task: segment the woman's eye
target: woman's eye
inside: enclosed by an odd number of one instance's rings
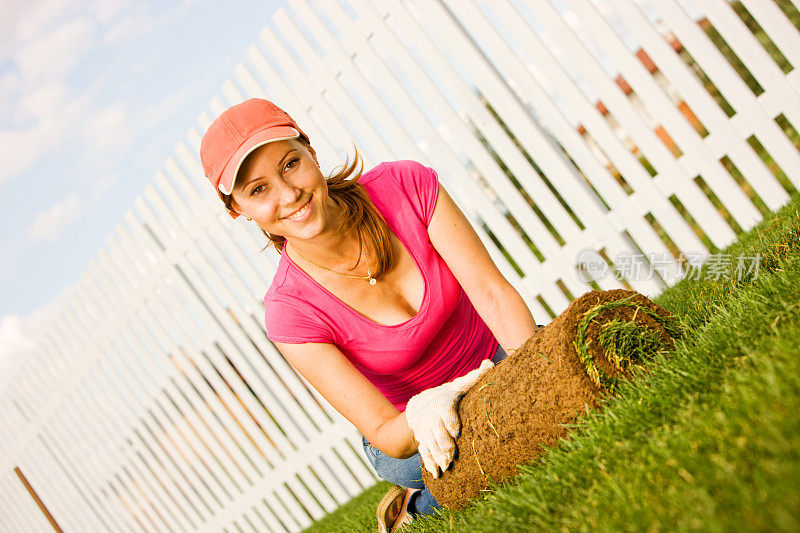
[[[263,189],[263,185],[258,185],[252,189],[250,194],[251,196],[260,193]]]
[[[294,164],[299,162],[299,158],[295,157],[288,161],[285,168],[291,168],[295,166],[296,166],[296,164]]]

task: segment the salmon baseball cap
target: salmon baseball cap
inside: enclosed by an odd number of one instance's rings
[[[299,127],[290,115],[268,100],[257,98],[252,98],[230,107],[212,122],[201,140],[200,156],[204,173],[221,198],[224,194],[231,195],[240,166],[246,157],[257,148],[270,142],[303,137],[308,141],[308,137]],[[237,218],[239,214],[229,211],[232,218]]]

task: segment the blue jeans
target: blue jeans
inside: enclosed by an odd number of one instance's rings
[[[436,500],[424,484],[422,480],[422,461],[419,453],[405,459],[399,459],[388,456],[373,446],[362,434],[362,442],[367,459],[380,477],[385,480],[398,485],[411,488],[422,489],[414,494],[409,502],[407,511],[413,516],[420,514],[430,514],[440,506]],[[498,364],[508,356],[499,345],[496,352],[492,359],[493,363]]]

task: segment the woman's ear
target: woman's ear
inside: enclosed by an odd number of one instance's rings
[[[229,212],[236,214],[237,216],[242,215],[242,214],[238,205],[234,199],[232,195],[231,197],[230,195],[228,205],[226,206]]]

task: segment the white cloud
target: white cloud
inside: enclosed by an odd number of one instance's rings
[[[22,361],[34,351],[36,346],[35,338],[31,333],[24,330],[22,320],[18,315],[5,315],[0,322],[0,390],[2,390]]]
[[[20,44],[34,39],[44,31],[49,31],[54,22],[64,18],[69,10],[71,4],[70,0],[51,0],[37,1],[11,0],[3,2],[3,15],[0,19],[0,61],[4,60],[16,52]]]
[[[197,88],[191,83],[186,83],[179,89],[173,92],[154,104],[147,108],[142,115],[141,122],[145,130],[155,127],[170,116],[193,92]]]
[[[68,93],[66,85],[62,83],[41,84],[20,96],[16,110],[16,116],[17,122],[26,123],[37,120],[42,121],[52,117],[63,115],[64,103],[68,98]]]
[[[91,158],[109,156],[114,159],[126,149],[130,142],[132,137],[131,125],[132,123],[125,106],[122,102],[117,102],[95,112],[84,126],[83,136],[93,141],[87,146]],[[108,150],[112,150],[114,154],[104,154]]]
[[[15,55],[15,61],[24,79],[42,81],[61,80],[71,72],[90,47],[92,43],[96,25],[89,17],[76,17],[47,34],[43,34],[25,44]]]
[[[111,172],[112,173],[101,173],[101,177],[99,177],[94,188],[92,192],[92,198],[97,201],[113,184],[119,180],[120,176],[119,174]]]
[[[55,204],[46,210],[38,214],[30,226],[26,229],[26,234],[31,240],[49,242],[55,241],[70,224],[75,221],[85,208],[86,204],[82,197],[74,193],[63,200]]]
[[[103,26],[107,25],[125,11],[133,4],[133,0],[95,0],[91,6],[90,12]]]
[[[3,161],[3,166],[0,170],[0,184],[14,176],[23,172],[30,168],[41,155],[41,147],[49,144],[58,137],[58,131],[54,129],[55,123],[48,122],[39,125],[35,128],[24,130],[0,130],[0,161]]]
[[[3,352],[24,352],[32,350],[35,346],[35,341],[29,333],[23,331],[21,316],[13,315],[5,315],[0,322],[0,344]]]
[[[96,141],[90,134],[97,130],[87,131],[90,124],[95,124],[95,112],[90,108],[98,90],[102,85],[102,80],[97,80],[89,89],[78,95],[71,94],[66,86],[54,83],[36,88],[18,97],[14,106],[9,105],[9,112],[5,114],[2,105],[4,101],[0,98],[0,117],[12,113],[16,116],[17,125],[0,126],[0,160],[5,163],[0,169],[0,185],[26,172],[39,160],[69,143],[77,141],[90,144]],[[115,114],[105,110],[97,120],[107,120]],[[0,92],[2,92],[2,80],[0,80]]]
[[[52,302],[44,305],[29,315],[24,317],[12,314],[6,315],[0,318],[0,392],[11,379],[15,371],[24,360],[35,351],[37,344],[37,339],[48,325],[52,323],[55,314],[60,307],[61,295]]]
[[[126,16],[121,18],[104,33],[102,41],[106,44],[112,44],[127,39],[143,35],[154,29],[158,22],[156,18],[152,15],[148,6],[144,4],[136,4],[132,12],[126,13]]]
[[[133,3],[129,0],[125,0],[124,5],[126,9],[125,16],[117,19],[114,24],[110,26],[104,34],[102,39],[105,44],[113,44],[119,41],[139,37],[148,33],[159,27],[169,23],[182,15],[191,4],[193,0],[186,0],[181,4],[166,10],[158,14],[154,14],[148,4],[140,3]],[[124,9],[116,5],[119,12]],[[103,18],[98,17],[102,22]]]
[[[66,143],[78,142],[83,145],[89,157],[107,154],[106,149],[110,146],[120,149],[128,146],[132,134],[125,110],[119,103],[97,110],[97,92],[108,80],[101,74],[87,80],[89,87],[82,87],[68,81],[76,68],[102,45],[100,34],[104,28],[113,27],[117,20],[126,21],[133,5],[131,0],[42,0],[30,2],[10,2],[7,9],[4,3],[0,31],[0,67],[6,59],[9,67],[0,77],[0,159],[5,163],[0,169],[0,185],[28,171],[41,159]],[[108,160],[101,157],[91,162],[101,165]],[[144,18],[133,19],[138,24],[144,24]],[[113,128],[114,135],[108,136],[109,128]]]
[[[0,102],[8,102],[19,93],[20,82],[21,84],[19,73],[12,71],[10,71],[0,75]],[[11,121],[11,115],[14,110],[11,106],[0,104],[0,121]]]
[[[68,133],[73,113],[76,107],[76,99],[69,91],[66,79],[90,48],[95,24],[86,17],[73,17],[54,29],[47,28],[54,23],[41,11],[61,12],[59,2],[39,2],[36,9],[20,10],[19,23],[16,34],[30,38],[16,43],[15,50],[11,58],[12,67],[0,80],[0,160],[5,161],[0,171],[0,185],[12,178],[26,172],[45,154],[51,152]]]

